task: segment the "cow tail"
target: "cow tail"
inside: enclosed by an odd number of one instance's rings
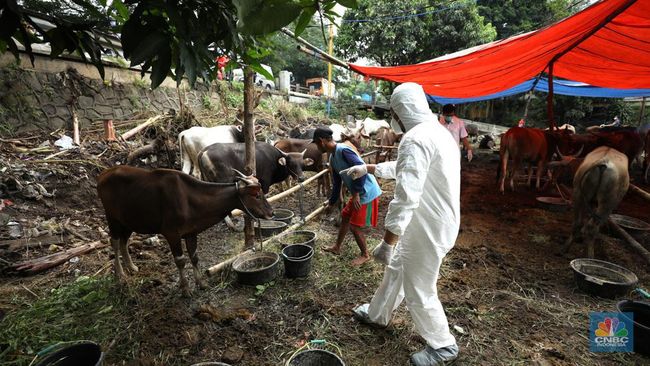
[[[587,179],[591,178],[595,173],[597,179],[594,187],[593,188],[593,192],[598,192],[600,186],[602,182],[603,173],[608,167],[606,162],[601,161],[597,163],[592,167],[583,175],[579,186],[582,191],[586,190],[585,189]],[[589,215],[599,220],[601,219],[594,211],[591,206],[590,203],[593,197],[585,194],[581,194],[583,202],[582,203],[588,212]]]
[[[181,166],[181,171],[185,172],[184,171],[185,165],[184,167],[185,162],[184,157],[184,146],[183,148],[184,133],[182,132],[180,133],[179,134],[179,150]],[[191,171],[191,166],[190,168],[190,172],[188,172],[188,175]]]
[[[498,166],[497,164],[496,181],[497,185],[499,185],[502,172],[502,165],[504,165],[504,163],[506,168],[505,170],[507,173],[507,164],[509,157],[509,153],[507,145],[507,140],[503,139],[502,138],[500,149],[500,158]],[[505,177],[506,173],[504,171],[504,179],[507,178]]]

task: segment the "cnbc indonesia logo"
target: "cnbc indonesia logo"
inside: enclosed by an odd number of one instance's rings
[[[591,330],[590,335],[591,351],[598,352],[632,352],[632,334],[630,321],[632,314],[629,314],[627,318],[618,313],[591,313]]]

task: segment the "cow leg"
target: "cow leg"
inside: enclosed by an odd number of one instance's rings
[[[505,192],[505,183],[507,170],[508,158],[509,154],[507,150],[508,149],[503,148],[501,151],[500,158],[500,164],[498,169],[500,169],[500,175],[498,185],[499,185],[499,189],[502,194]],[[497,171],[497,175],[499,175],[499,171]]]
[[[540,160],[537,164],[536,183],[536,190],[540,190],[541,175],[543,174],[544,170],[544,161],[540,159]]]
[[[243,230],[243,228],[242,227],[238,227],[237,224],[234,223],[233,218],[231,214],[227,214],[229,215],[224,218],[224,221],[228,227],[232,230],[236,232],[242,232]]]
[[[183,254],[181,239],[177,234],[168,234],[164,235],[168,242],[176,265],[179,271],[179,286],[183,295],[189,298],[190,294],[188,283],[185,275],[185,266],[187,259]]]
[[[521,163],[521,161],[519,160],[514,160],[512,166],[512,168],[510,178],[510,187],[513,192],[515,191],[514,179],[515,179],[516,172],[520,169]]]
[[[126,282],[126,276],[120,261],[120,252],[119,250],[120,246],[121,238],[117,237],[118,238],[111,237],[110,240],[111,244],[114,254],[114,270],[116,279],[120,282]]]
[[[128,242],[128,237],[126,238],[121,238],[119,243],[119,247],[122,257],[123,262],[124,260],[124,264],[129,272],[133,273],[138,272],[138,267],[133,263],[129,253],[127,244]]]
[[[185,237],[185,242],[188,254],[193,267],[193,273],[196,284],[200,289],[206,289],[208,286],[201,273],[199,265],[199,260],[197,252],[197,238],[196,234]]]

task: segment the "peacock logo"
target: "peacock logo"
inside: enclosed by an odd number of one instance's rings
[[[624,322],[620,322],[618,318],[614,317],[615,318],[606,317],[603,321],[598,323],[598,329],[595,330],[595,337],[616,337],[618,338],[623,337],[627,337],[628,331]]]

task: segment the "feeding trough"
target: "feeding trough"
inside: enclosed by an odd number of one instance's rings
[[[279,240],[283,248],[284,247],[290,245],[301,244],[310,246],[314,249],[315,241],[317,236],[315,232],[306,230],[296,230],[288,233],[279,238]]]
[[[269,220],[259,220],[259,225],[257,221],[254,221],[254,227],[256,235],[263,237],[268,237],[276,234],[282,231],[287,227],[287,223],[281,221]]]
[[[561,197],[549,196],[545,197],[536,197],[537,202],[540,207],[549,211],[562,212],[566,211],[570,209],[570,203]]]
[[[237,276],[237,281],[242,284],[249,285],[257,285],[269,282],[275,279],[277,275],[280,259],[279,255],[277,253],[265,252],[254,252],[240,257],[232,263],[232,268]]]
[[[274,209],[273,211],[273,215],[272,220],[281,221],[286,223],[287,224],[291,224],[292,219],[295,215],[293,211],[286,209]]]
[[[625,268],[612,263],[600,260],[585,258],[579,258],[570,262],[578,288],[587,293],[605,298],[615,298],[628,293],[635,287],[638,282],[637,276],[631,271]]]
[[[644,221],[628,216],[617,214],[611,214],[610,219],[615,223],[626,230],[628,233],[638,240],[642,240],[643,237],[648,233],[650,233],[650,224]]]

